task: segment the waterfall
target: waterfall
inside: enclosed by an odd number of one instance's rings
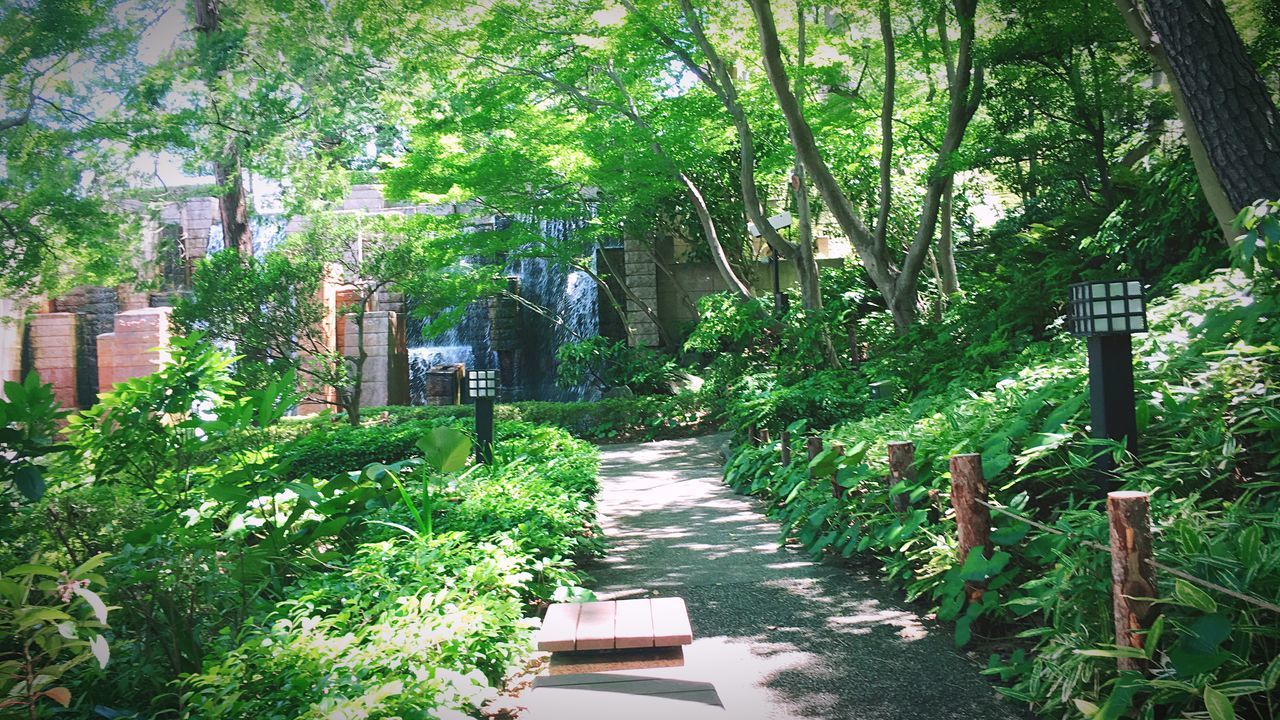
[[[594,390],[587,386],[563,388],[555,383],[555,352],[565,343],[596,336],[599,332],[598,291],[595,281],[585,272],[542,258],[521,257],[509,260],[504,266],[504,274],[520,279],[520,296],[524,302],[519,309],[519,352],[514,386],[505,397],[511,400],[551,400],[562,401],[590,399]],[[499,359],[490,346],[488,309],[483,302],[468,308],[459,324],[436,336],[425,339],[422,334],[423,321],[412,321],[408,329],[411,398],[414,404],[424,404],[426,397],[426,369],[439,364],[464,363],[469,368],[497,368]],[[586,223],[579,221],[544,220],[538,224],[544,237],[565,240]]]

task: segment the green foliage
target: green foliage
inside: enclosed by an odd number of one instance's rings
[[[0,711],[23,711],[26,717],[43,716],[53,702],[67,708],[73,699],[72,691],[62,683],[73,668],[92,659],[101,669],[107,666],[110,656],[107,640],[101,633],[107,629],[108,607],[91,584],[102,590],[107,584],[98,570],[106,556],[96,556],[69,571],[61,571],[36,559],[8,569],[0,578]]]
[[[563,429],[576,438],[598,442],[634,442],[697,435],[712,431],[718,426],[709,414],[703,397],[698,393],[683,392],[672,396],[642,396],[630,398],[606,398],[592,402],[558,402],[526,401],[496,405],[495,413],[498,420],[517,421]],[[442,418],[469,419],[475,414],[470,405],[431,407],[391,407],[380,409],[383,414],[374,423],[385,423],[393,427],[400,423],[418,420],[437,420]],[[285,423],[283,427],[289,432],[304,432],[312,421]],[[399,430],[388,430],[389,434],[400,437]],[[378,441],[369,440],[375,448]]]
[[[50,384],[41,384],[37,373],[33,371],[21,382],[4,382],[3,397],[0,402],[0,493],[15,490],[28,500],[39,500],[46,490],[45,471],[40,462],[40,458],[56,454],[66,448],[57,442],[58,423],[66,414],[60,410]]]
[[[844,454],[828,451],[806,464],[798,446],[791,467],[778,467],[774,448],[741,448],[726,475],[735,487],[767,497],[784,528],[816,553],[872,554],[910,597],[930,599],[940,618],[956,622],[957,643],[988,634],[1020,634],[1028,646],[993,656],[988,671],[1013,684],[1003,691],[1049,714],[1068,715],[1080,708],[1099,708],[1097,717],[1121,717],[1133,705],[1175,713],[1203,712],[1207,701],[1225,713],[1224,696],[1238,717],[1269,718],[1280,700],[1267,680],[1280,643],[1266,610],[1166,577],[1162,581],[1162,623],[1146,647],[1158,670],[1153,680],[1117,675],[1112,621],[1107,557],[1081,544],[1081,538],[1106,545],[1107,524],[1093,499],[1092,458],[1103,452],[1117,454],[1125,487],[1152,491],[1158,558],[1184,572],[1272,602],[1280,591],[1280,563],[1266,548],[1280,543],[1273,517],[1280,504],[1280,436],[1275,407],[1280,397],[1280,373],[1270,321],[1280,307],[1272,286],[1224,273],[1206,282],[1179,286],[1169,300],[1149,306],[1152,334],[1136,339],[1141,453],[1129,459],[1118,445],[1088,439],[1083,347],[1068,337],[1032,345],[994,372],[999,382],[962,378],[937,395],[836,426],[823,435],[828,448],[840,442]],[[948,457],[961,452],[979,452],[993,501],[1062,530],[1067,536],[1048,534],[1001,515],[993,515],[995,552],[987,559],[972,553],[964,566],[956,563],[954,522],[945,515]],[[887,484],[885,442],[907,438],[916,443],[917,481]],[[988,587],[977,602],[966,602],[965,580],[984,580]],[[830,477],[848,492],[843,500],[832,499]],[[905,494],[911,509],[899,513],[892,500]]]
[[[631,347],[624,341],[616,341],[600,336],[561,345],[556,352],[557,367],[556,372],[558,384],[571,387],[590,383],[605,390],[625,388],[635,395],[671,394],[681,378],[681,372],[672,359],[646,347]]]
[[[1236,226],[1242,233],[1238,240],[1237,264],[1248,274],[1253,274],[1255,267],[1261,267],[1270,271],[1274,274],[1280,274],[1280,201],[1270,201],[1260,200],[1253,205],[1242,210],[1236,220]]]
[[[578,581],[568,558],[594,549],[591,494],[596,490],[593,451],[559,431],[507,424],[500,427],[494,465],[481,465],[440,485],[435,503],[440,515],[435,535],[400,534],[359,544],[353,558],[329,572],[307,576],[263,623],[217,662],[185,681],[191,717],[257,718],[267,714],[296,718],[348,713],[361,717],[430,717],[448,713],[470,714],[496,695],[504,677],[524,663],[531,649],[531,624],[525,617],[527,604],[568,594]],[[269,676],[279,680],[259,688],[253,679]],[[322,697],[306,690],[321,686],[329,689]]]

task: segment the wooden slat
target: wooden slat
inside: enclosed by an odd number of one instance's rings
[[[619,649],[653,647],[653,627],[651,601],[647,599],[631,599],[617,601],[615,626],[615,647]]]
[[[612,601],[582,604],[578,620],[575,650],[588,650],[612,649],[614,645],[616,603]]]
[[[651,600],[653,623],[654,645],[658,647],[677,645],[686,645],[692,643],[692,633],[685,604],[682,598],[673,597],[669,598],[656,598]]]
[[[547,610],[537,640],[537,649],[541,651],[553,652],[574,650],[576,645],[576,632],[582,604],[553,604]]]

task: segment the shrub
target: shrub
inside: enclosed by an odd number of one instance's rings
[[[613,341],[601,335],[583,340],[562,345],[556,352],[556,380],[559,385],[566,387],[593,385],[605,390],[625,388],[635,395],[671,394],[681,378],[681,372],[672,359],[644,346],[630,346],[624,341]]]

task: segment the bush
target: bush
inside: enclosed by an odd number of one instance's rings
[[[606,391],[618,388],[625,388],[635,395],[672,395],[673,389],[681,380],[681,372],[672,359],[646,347],[629,345],[624,341],[614,341],[601,335],[583,340],[562,345],[556,351],[557,364],[556,375],[557,384],[565,387],[592,385]]]
[[[448,482],[436,502],[438,534],[420,536],[402,525],[403,507],[387,508],[385,524],[356,549],[354,558],[329,572],[308,575],[239,645],[186,682],[190,718],[325,717],[467,717],[496,695],[504,677],[529,659],[533,623],[526,617],[544,601],[575,595],[578,580],[570,559],[598,549],[593,522],[596,462],[590,447],[558,430],[516,423],[499,424],[494,465],[478,467]]]

